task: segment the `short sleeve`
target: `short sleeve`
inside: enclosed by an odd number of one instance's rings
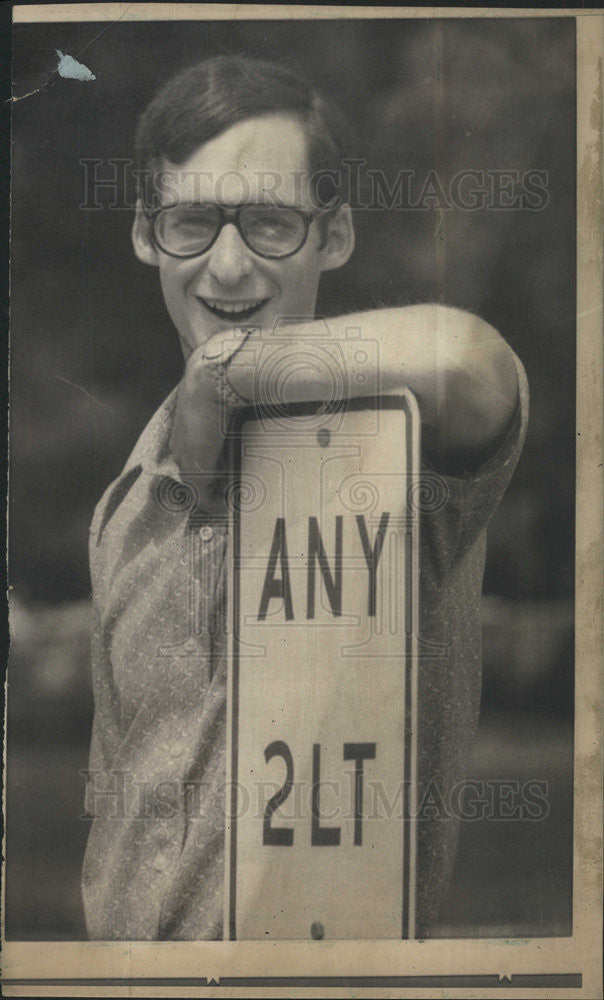
[[[442,474],[425,456],[422,461],[422,469],[439,477],[443,501],[439,508],[424,514],[424,525],[427,529],[434,555],[442,570],[459,561],[488,523],[499,504],[512,477],[523,447],[527,431],[529,407],[529,391],[526,373],[520,360],[514,355],[518,379],[518,399],[516,411],[508,432],[494,454],[477,469],[460,475]]]

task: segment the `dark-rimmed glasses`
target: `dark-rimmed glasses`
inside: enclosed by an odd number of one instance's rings
[[[168,255],[179,258],[192,258],[207,252],[216,241],[224,225],[229,222],[235,225],[245,245],[258,256],[268,259],[283,259],[297,253],[305,244],[310,226],[318,211],[307,211],[291,206],[247,203],[230,207],[214,204],[191,203],[165,206],[146,214],[152,224],[154,240],[159,248]]]

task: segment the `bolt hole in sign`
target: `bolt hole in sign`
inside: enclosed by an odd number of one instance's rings
[[[418,516],[412,500],[419,469],[419,417],[415,398],[408,392],[394,396],[241,411],[233,436],[232,529],[227,744],[226,938],[235,939],[400,939],[414,936],[416,847],[415,816],[417,724]]]

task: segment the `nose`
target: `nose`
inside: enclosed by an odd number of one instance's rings
[[[234,287],[245,277],[250,274],[253,268],[253,263],[251,259],[251,252],[244,243],[234,223],[225,223],[216,241],[209,252],[208,271],[221,286],[228,287]]]

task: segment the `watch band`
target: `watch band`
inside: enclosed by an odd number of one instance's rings
[[[233,408],[239,408],[249,405],[251,401],[239,395],[228,381],[227,376],[228,365],[243,346],[249,336],[260,328],[252,326],[233,329],[233,337],[226,342],[222,341],[212,347],[211,343],[204,348],[203,356],[208,365],[208,369],[213,379],[217,393],[222,402]]]

